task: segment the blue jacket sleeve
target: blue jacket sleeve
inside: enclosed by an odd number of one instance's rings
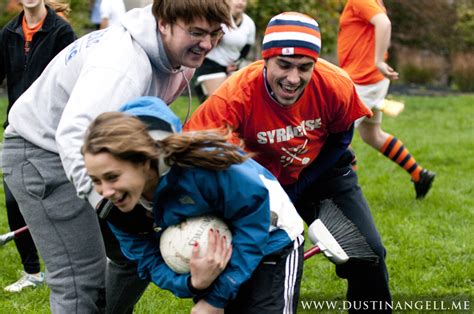
[[[179,297],[192,297],[194,296],[189,289],[187,282],[189,274],[181,275],[176,273],[169,268],[164,261],[159,250],[159,240],[155,234],[139,235],[134,235],[126,233],[115,227],[110,223],[108,224],[120,243],[121,250],[128,259],[137,262],[138,266],[137,270],[139,277],[145,280],[150,280],[162,289],[168,290]]]
[[[270,208],[269,193],[262,181],[254,172],[243,173],[235,170],[244,167],[244,164],[232,166],[228,171],[217,172],[218,186],[214,187],[217,192],[206,191],[215,195],[214,204],[223,209],[224,218],[231,226],[233,237],[232,241],[233,249],[232,257],[224,272],[215,280],[210,290],[204,297],[207,302],[216,307],[224,308],[228,301],[234,299],[242,283],[249,279],[252,273],[257,267],[264,255],[264,250],[269,240],[270,216]]]
[[[317,158],[307,167],[301,172],[297,182],[293,184],[285,186],[285,190],[293,202],[296,202],[306,189],[312,185],[324,172],[333,167],[346,150],[352,141],[354,130],[354,124],[348,131],[330,134]]]

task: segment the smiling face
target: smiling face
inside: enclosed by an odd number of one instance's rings
[[[168,57],[173,67],[186,66],[192,68],[196,68],[200,66],[204,60],[205,56],[216,46],[221,36],[221,25],[218,23],[210,23],[202,19],[198,19],[186,25],[181,19],[172,24],[160,21],[158,25]]]
[[[315,64],[315,60],[309,57],[303,56],[290,57],[276,56],[265,60],[265,64],[267,69],[267,80],[272,90],[277,101],[284,107],[294,104],[300,97],[310,80]]]
[[[84,158],[86,169],[93,182],[96,192],[103,197],[109,200],[123,212],[128,212],[132,210],[138,202],[142,195],[149,199],[152,194],[157,183],[150,179],[150,162],[146,162],[142,164],[136,164],[116,158],[112,154],[105,152],[95,154],[85,153]]]

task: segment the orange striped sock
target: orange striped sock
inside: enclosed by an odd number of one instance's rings
[[[395,137],[390,134],[386,141],[380,149],[380,152],[406,170],[411,176],[413,181],[417,182],[420,178],[420,173],[422,169],[416,162],[416,160],[412,157],[408,151],[404,146],[402,142]]]

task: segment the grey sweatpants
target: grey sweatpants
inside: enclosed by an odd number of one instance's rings
[[[107,265],[106,253],[97,215],[88,202],[77,197],[74,186],[69,182],[63,169],[59,155],[42,149],[20,138],[4,139],[3,154],[3,170],[4,178],[17,201],[46,268],[46,280],[50,290],[50,304],[52,313],[99,313],[105,311],[105,290],[107,273],[107,285],[114,289],[120,288],[121,284],[113,279],[114,277],[124,279],[123,272],[127,273],[127,281],[139,281],[135,272],[129,270],[135,266],[122,263],[118,266],[114,263]],[[121,302],[120,296],[115,295],[115,300],[107,299],[108,306],[117,308],[115,302]],[[146,287],[146,282],[139,282],[136,295],[140,295]],[[133,302],[139,299],[134,297]],[[133,291],[128,292],[133,295]]]

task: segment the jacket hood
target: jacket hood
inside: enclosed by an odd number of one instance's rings
[[[157,131],[162,131],[163,135],[167,134],[168,135],[172,133],[178,133],[182,131],[181,121],[167,105],[159,98],[150,96],[143,96],[130,101],[123,105],[119,110],[124,113],[136,116],[141,120],[148,125],[150,132]]]
[[[152,65],[162,72],[167,73],[176,73],[184,70],[182,66],[178,69],[173,69],[164,49],[160,34],[157,28],[157,22],[151,11],[152,5],[145,6],[147,7],[133,9],[125,14],[121,21],[122,26],[129,32],[131,36],[146,53],[151,61]]]
[[[128,102],[119,109],[121,112],[138,117],[140,120],[148,126],[150,136],[155,140],[161,140],[174,133],[180,133],[182,130],[182,125],[180,120],[174,113],[160,98],[149,96],[145,96],[134,99]],[[158,159],[158,173],[160,177],[168,173],[171,168],[164,160],[163,155],[160,155]]]

